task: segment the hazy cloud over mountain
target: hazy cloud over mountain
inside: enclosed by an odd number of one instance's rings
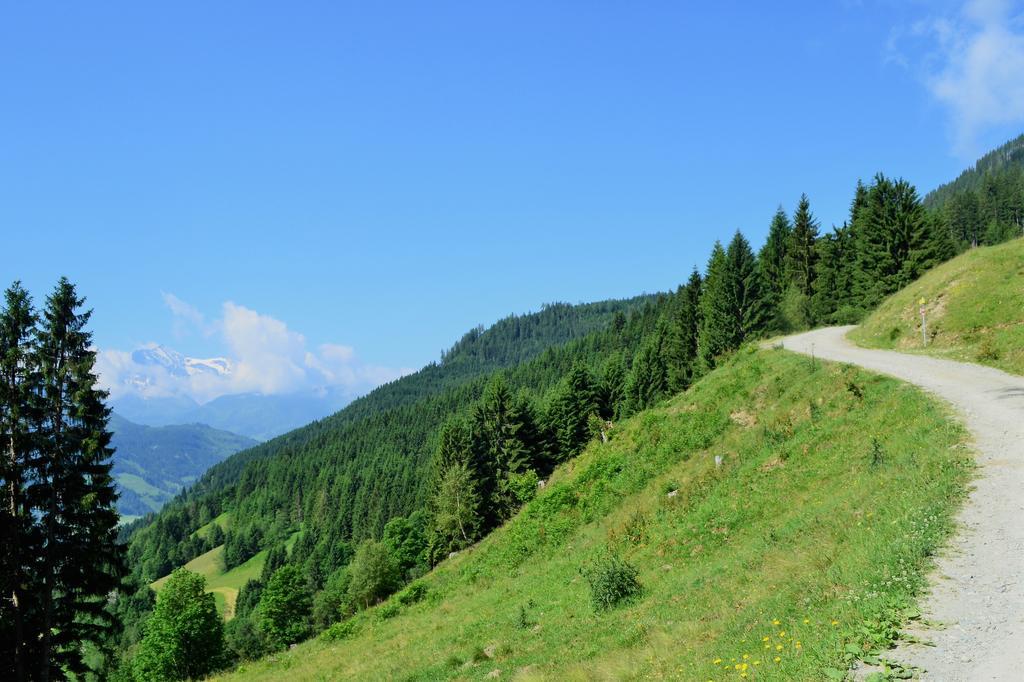
[[[220,318],[209,320],[196,308],[172,294],[164,293],[164,300],[175,321],[175,334],[181,337],[193,331],[218,341],[223,348],[223,356],[210,358],[190,358],[162,344],[153,343],[131,350],[101,349],[96,366],[102,383],[110,390],[115,401],[129,395],[150,398],[185,396],[201,403],[226,395],[245,393],[277,395],[320,389],[341,389],[350,394],[362,393],[411,371],[371,365],[361,362],[353,348],[339,344],[324,344],[311,348],[304,335],[290,328],[282,321],[229,301],[223,303]]]

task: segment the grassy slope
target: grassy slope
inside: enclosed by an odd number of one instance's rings
[[[937,403],[906,384],[832,364],[817,364],[783,351],[747,352],[668,404],[616,426],[608,444],[594,443],[573,462],[559,469],[539,497],[506,526],[422,579],[428,594],[421,603],[399,607],[397,599],[355,617],[355,635],[337,642],[314,641],[236,670],[237,679],[478,679],[497,669],[503,679],[618,679],[622,678],[743,679],[735,666],[747,663],[746,679],[821,679],[824,668],[844,665],[844,647],[882,629],[873,621],[902,613],[922,587],[931,554],[953,529],[951,519],[971,472],[963,432]],[[637,566],[644,592],[639,602],[595,615],[580,569],[609,548]],[[880,462],[872,464],[873,437],[881,447]],[[725,457],[720,470],[713,464],[716,453]]]
[[[227,619],[233,617],[238,593],[248,580],[260,577],[267,554],[267,550],[261,551],[244,563],[225,572],[223,558],[224,546],[220,545],[185,564],[184,568],[201,575],[206,578],[207,591],[214,593],[219,613]],[[150,585],[158,593],[169,576],[165,576]],[[296,532],[286,543],[286,548],[290,550],[298,536]],[[226,515],[222,514],[211,522],[226,524]]]
[[[1024,374],[1024,239],[1018,239],[998,246],[973,249],[929,272],[920,279],[888,299],[859,327],[850,334],[851,339],[864,346],[919,352],[989,365],[1018,374]],[[921,297],[926,299],[926,312],[930,339],[928,347],[923,349],[918,302]]]

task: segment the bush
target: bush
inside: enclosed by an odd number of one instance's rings
[[[320,639],[329,642],[337,641],[349,638],[358,633],[360,628],[357,622],[353,619],[349,619],[332,625],[320,634]]]
[[[396,600],[403,605],[409,605],[417,603],[425,597],[428,591],[426,585],[420,582],[414,582],[409,585],[396,596]]]
[[[251,618],[237,616],[225,624],[225,632],[226,644],[232,656],[241,660],[255,660],[273,651],[274,647],[257,627]]]
[[[377,611],[378,617],[382,620],[386,620],[397,616],[401,611],[402,605],[396,601],[390,601],[381,605]]]
[[[355,608],[367,608],[381,601],[395,591],[400,585],[399,569],[386,545],[374,540],[366,540],[359,547],[349,568],[350,580],[347,591],[349,604]]]
[[[643,589],[637,579],[638,573],[637,569],[627,562],[614,554],[609,554],[583,571],[591,590],[591,601],[596,611],[602,611],[630,601],[637,597]]]

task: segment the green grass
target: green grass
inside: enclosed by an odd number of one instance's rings
[[[214,593],[217,603],[219,613],[227,619],[233,618],[238,592],[249,579],[259,578],[267,555],[267,550],[261,551],[244,563],[226,572],[222,569],[224,565],[223,559],[224,547],[220,545],[185,564],[184,568],[206,577],[207,591]],[[169,576],[165,576],[150,585],[158,593]]]
[[[219,612],[227,621],[233,617],[239,590],[251,579],[258,579],[261,575],[268,551],[263,549],[244,563],[225,572],[223,556],[225,546],[221,545],[184,564],[184,568],[205,577],[207,590],[214,594]],[[165,576],[150,585],[158,593],[169,577]],[[222,514],[210,523],[220,523],[225,529],[229,518],[226,514]],[[290,550],[299,536],[294,532],[285,543],[286,549]]]
[[[398,597],[349,621],[347,637],[335,642],[316,640],[241,668],[224,677],[249,680],[391,679],[400,680],[479,679],[497,669],[502,679],[590,680],[595,679],[773,680],[822,679],[829,668],[845,669],[854,654],[886,642],[922,590],[932,556],[953,530],[953,518],[973,468],[962,430],[941,405],[907,384],[834,364],[816,362],[782,351],[746,351],[682,396],[614,427],[609,443],[595,443],[552,476],[543,492],[506,526],[421,579],[427,594],[418,604],[402,605]],[[595,613],[582,569],[607,552],[618,554],[638,569],[643,593],[627,605]],[[746,678],[735,667],[747,663]],[[714,455],[725,457],[718,469]]]
[[[197,529],[194,534],[201,538],[205,538],[209,532],[211,532],[214,525],[219,525],[222,530],[226,532],[229,528],[230,522],[230,512],[223,512],[208,523]]]
[[[158,511],[167,495],[166,491],[160,489],[152,485],[139,476],[127,473],[117,473],[115,477],[119,485],[128,490],[135,492],[152,511]]]
[[[993,366],[1017,374],[1024,374],[1024,239],[1017,239],[1002,245],[972,249],[949,262],[931,270],[920,279],[888,299],[859,327],[851,332],[850,339],[863,346],[922,353]],[[920,298],[924,297],[929,341],[927,347],[923,345],[919,307]]]

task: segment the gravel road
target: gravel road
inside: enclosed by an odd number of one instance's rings
[[[932,647],[904,643],[886,658],[922,668],[922,679],[950,682],[1024,679],[1024,378],[986,367],[916,355],[855,347],[844,335],[853,327],[834,327],[788,337],[781,342],[786,349],[858,366],[910,382],[947,401],[956,409],[973,436],[977,450],[978,476],[960,518],[961,528],[948,551],[940,557],[930,593],[923,605],[924,619],[942,625],[911,632],[922,639],[936,644]]]

